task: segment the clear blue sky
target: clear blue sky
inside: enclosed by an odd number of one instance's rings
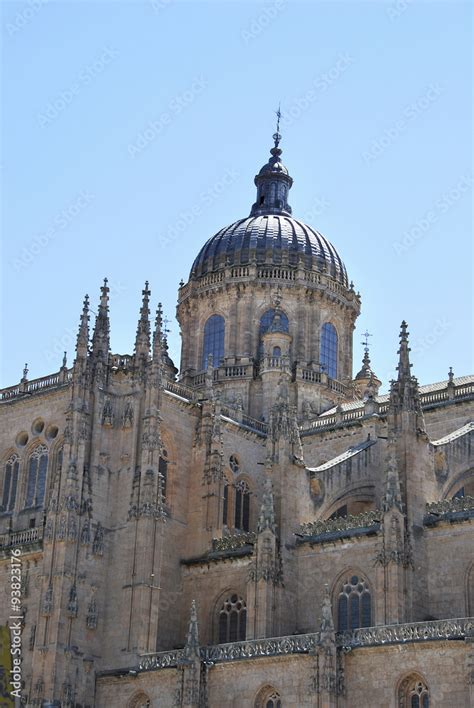
[[[32,0],[2,4],[2,160],[3,200],[2,359],[1,386],[16,384],[27,361],[31,379],[58,370],[65,348],[71,364],[83,295],[88,292],[95,311],[101,280],[106,274],[111,284],[111,340],[114,353],[132,352],[143,281],[150,279],[153,308],[160,299],[170,320],[170,345],[175,364],[179,362],[179,330],[174,318],[178,282],[185,279],[198,248],[221,227],[247,215],[254,198],[253,176],[268,157],[274,125],[274,110],[281,99],[284,159],[295,181],[290,197],[294,215],[320,230],[338,249],[363,300],[355,336],[355,372],[362,356],[361,333],[367,328],[372,334],[371,363],[385,384],[395,371],[400,320],[407,319],[411,335],[413,370],[422,384],[444,379],[451,364],[457,376],[472,371],[471,47],[472,43],[471,2],[399,0],[395,2],[183,2],[179,0],[85,2]]]

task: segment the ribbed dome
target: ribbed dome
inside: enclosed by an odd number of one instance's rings
[[[297,266],[300,262],[304,269],[319,272],[326,272],[347,287],[348,281],[346,269],[342,260],[332,244],[323,236],[309,226],[287,215],[271,213],[252,216],[238,221],[222,229],[203,246],[193,264],[190,275],[191,279],[231,266],[254,264],[261,265]]]

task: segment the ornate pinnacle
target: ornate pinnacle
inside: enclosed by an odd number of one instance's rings
[[[110,329],[108,313],[109,291],[107,278],[104,278],[103,284],[101,287],[101,293],[98,311],[96,319],[92,341],[92,349],[94,354],[100,354],[103,358],[107,359],[109,351],[109,333]]]
[[[334,633],[334,625],[329,587],[328,584],[325,584],[324,589],[324,596],[321,609],[321,617],[320,630],[322,635],[330,633]]]
[[[89,296],[86,294],[84,298],[78,333],[76,343],[76,352],[78,357],[84,358],[87,356],[89,343]]]
[[[410,370],[411,366],[409,356],[410,349],[408,346],[408,337],[409,333],[407,330],[407,323],[403,320],[401,324],[400,337],[400,347],[398,351],[399,357],[399,363],[397,367],[399,381],[410,376]]]
[[[29,368],[28,370],[28,365],[26,362],[23,369],[23,374],[21,380],[22,384],[23,383],[28,381],[27,375],[28,377]]]
[[[158,303],[156,314],[155,323],[155,327],[153,337],[153,358],[160,361],[162,344],[163,334],[162,330],[163,322],[163,313],[162,304]]]
[[[265,481],[265,486],[260,513],[258,521],[258,533],[261,533],[267,529],[270,529],[274,534],[276,529],[275,514],[273,494],[271,481],[268,476]]]
[[[395,507],[402,511],[403,509],[402,497],[394,444],[393,434],[390,434],[388,442],[388,446],[389,450],[388,454],[387,473],[386,479],[385,492],[382,503],[384,513]]]
[[[184,654],[186,660],[191,661],[200,657],[199,650],[199,640],[198,631],[197,610],[195,600],[192,600],[190,618]]]
[[[135,344],[135,353],[137,354],[141,353],[147,356],[150,350],[150,328],[149,317],[150,313],[149,306],[149,299],[151,292],[149,289],[149,284],[147,280],[145,283],[145,287],[142,291],[142,304],[140,310],[140,315],[138,323]]]

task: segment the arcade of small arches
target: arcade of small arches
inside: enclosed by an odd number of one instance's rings
[[[214,367],[219,367],[225,355],[225,335],[226,327],[225,318],[218,314],[213,314],[205,322],[202,341],[201,368],[206,370],[210,361]],[[338,336],[335,326],[330,322],[325,322],[322,326],[320,332],[320,358],[319,365],[321,371],[326,373],[331,378],[336,379],[338,372]],[[263,337],[268,332],[275,331],[289,333],[289,321],[287,316],[283,311],[270,308],[261,316],[259,325],[258,348],[256,355],[257,360],[263,359],[264,351]],[[275,347],[270,354],[274,357],[282,356],[280,347]]]
[[[395,691],[397,704],[397,708],[430,708],[431,704],[430,697],[430,691],[426,681],[419,673],[410,673],[400,679]],[[273,686],[267,684],[259,689],[253,703],[254,708],[285,708],[284,693]],[[140,691],[134,694],[127,704],[127,708],[153,708],[154,705],[159,708],[160,702],[152,703],[151,699],[144,691]]]
[[[50,426],[44,431],[45,427],[43,421],[35,421],[31,428],[35,435],[30,443],[28,435],[24,430],[15,437],[15,447],[12,447],[3,455],[0,468],[0,515],[12,515],[16,512],[30,510],[33,514],[47,505],[48,495],[53,475],[61,470],[63,462],[63,440],[58,438],[58,426]],[[162,481],[162,494],[165,501],[167,498],[168,472],[169,461],[167,449],[163,449],[159,461],[159,471]],[[30,528],[36,526],[36,518],[32,517],[30,521]]]

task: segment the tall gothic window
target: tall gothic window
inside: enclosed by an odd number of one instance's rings
[[[335,327],[330,323],[324,323],[321,330],[320,353],[320,362],[323,368],[323,370],[330,378],[337,379],[338,341],[338,337]]]
[[[338,619],[338,631],[353,630],[362,627],[367,627],[371,626],[371,597],[369,588],[366,580],[358,576],[354,575],[347,578],[340,589],[337,601]]]
[[[264,313],[260,319],[259,336],[259,349],[258,353],[260,358],[264,355],[263,347],[263,335],[270,330],[275,323],[276,327],[275,315],[276,313],[275,309],[271,308]],[[278,327],[279,331],[289,332],[289,323],[287,315],[283,311],[278,311]]]
[[[166,499],[167,486],[168,478],[168,466],[169,462],[168,457],[168,453],[166,449],[162,449],[161,455],[159,459],[159,472],[162,477],[162,491],[163,499]]]
[[[19,459],[17,455],[13,453],[5,464],[4,475],[2,500],[0,508],[1,512],[13,511],[15,505],[19,471]]]
[[[226,599],[221,608],[219,614],[219,626],[218,633],[219,643],[225,643],[239,641],[244,641],[246,637],[246,604],[244,600],[236,594],[232,594]]]
[[[399,688],[398,703],[401,708],[430,708],[430,701],[429,690],[427,686],[420,676],[413,674],[403,680]]]
[[[249,531],[250,513],[250,490],[248,484],[243,480],[239,480],[235,486],[235,520],[234,524],[235,528],[244,531]]]
[[[202,358],[202,370],[207,369],[209,354],[212,358],[212,363],[214,367],[218,367],[221,359],[225,356],[224,355],[225,319],[219,315],[212,315],[206,322],[204,329],[204,340]]]
[[[46,477],[48,462],[48,451],[45,445],[39,445],[34,449],[29,458],[27,470],[27,483],[25,503],[26,508],[30,507],[41,506],[44,500],[46,483]]]

